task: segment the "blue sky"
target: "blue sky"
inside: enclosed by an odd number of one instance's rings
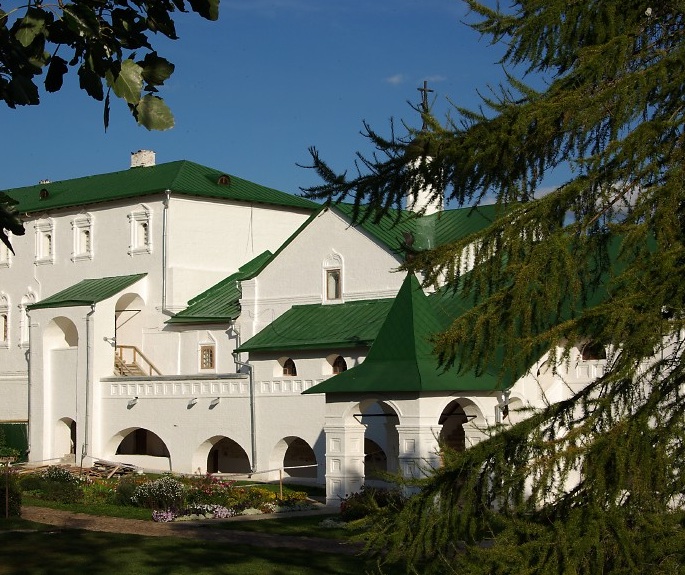
[[[43,95],[39,107],[0,108],[2,131],[0,189],[33,184],[42,179],[59,180],[129,168],[131,152],[141,149],[155,150],[158,164],[185,158],[286,192],[299,193],[299,188],[319,183],[314,173],[296,165],[309,163],[308,147],[317,146],[323,158],[339,170],[352,168],[355,151],[366,149],[360,132],[364,119],[380,132],[388,135],[389,118],[419,126],[420,120],[408,103],[420,101],[418,89],[427,79],[438,115],[446,113],[451,102],[473,108],[478,102],[477,92],[501,80],[500,47],[493,47],[462,22],[471,18],[460,0],[343,0],[221,0],[219,22],[207,22],[194,15],[181,15],[177,20],[178,41],[156,40],[158,52],[175,63],[176,71],[160,92],[175,113],[176,127],[166,132],[150,132],[134,123],[124,103],[113,98],[109,130],[104,133],[101,106],[78,89],[76,74],[71,74],[60,93]]]

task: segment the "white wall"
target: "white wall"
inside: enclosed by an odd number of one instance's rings
[[[394,297],[403,281],[403,274],[393,272],[400,264],[398,259],[364,232],[350,226],[348,221],[331,210],[324,210],[253,280],[243,283],[242,314],[239,321],[244,342],[296,304],[322,303],[324,299],[325,262],[337,259],[342,261],[342,276],[343,301]]]

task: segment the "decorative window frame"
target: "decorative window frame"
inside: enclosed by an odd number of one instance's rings
[[[10,344],[10,310],[9,297],[4,294],[0,294],[0,348],[9,348]]]
[[[22,298],[21,303],[18,307],[20,311],[20,337],[19,346],[25,348],[29,347],[29,338],[30,334],[29,325],[30,321],[27,309],[28,306],[36,302],[36,296],[30,289]]]
[[[73,244],[72,256],[71,258],[74,262],[78,261],[93,260],[93,219],[90,214],[85,213],[77,216],[72,222]]]
[[[214,371],[216,370],[216,347],[215,343],[202,343],[199,347],[199,368],[201,372]]]
[[[55,226],[54,221],[50,218],[46,218],[35,223],[35,258],[34,263],[37,265],[50,265],[54,264],[55,256]]]
[[[12,252],[4,243],[0,241],[0,268],[10,268],[12,261]],[[11,232],[7,231],[8,238],[11,236]]]
[[[341,255],[334,252],[324,260],[322,268],[322,300],[324,304],[335,304],[344,302],[344,284],[343,259]],[[333,288],[333,293],[330,292]]]
[[[152,252],[151,225],[151,210],[142,203],[140,209],[133,212],[128,215],[130,230],[130,242],[128,251],[129,255],[148,254]]]

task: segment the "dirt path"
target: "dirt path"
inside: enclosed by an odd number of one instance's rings
[[[23,519],[65,528],[161,537],[169,536],[221,542],[244,545],[255,545],[272,548],[285,548],[306,549],[320,552],[352,555],[360,553],[360,546],[339,541],[319,538],[287,536],[220,529],[213,526],[218,521],[231,521],[237,519],[163,523],[131,519],[97,516],[38,507],[24,506],[21,511]],[[298,514],[321,514],[327,511],[302,512]]]

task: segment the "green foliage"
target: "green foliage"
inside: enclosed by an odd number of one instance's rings
[[[21,489],[14,473],[6,474],[4,469],[0,468],[0,521],[4,520],[8,514],[9,517],[21,517],[22,494]]]
[[[0,240],[14,253],[6,231],[8,231],[15,235],[25,235],[25,230],[18,213],[15,209],[16,201],[0,191]]]
[[[493,430],[491,437],[462,454],[446,454],[444,467],[418,485],[423,489],[400,512],[383,514],[371,532],[372,546],[390,557],[404,557],[420,572],[556,574],[680,573],[685,563],[681,518],[685,480],[682,465],[685,442],[683,340],[685,321],[685,144],[685,5],[679,1],[661,2],[518,0],[505,10],[466,0],[477,19],[474,29],[508,48],[502,63],[513,71],[536,76],[540,91],[510,75],[507,84],[493,89],[477,112],[457,107],[444,124],[421,107],[424,128],[388,139],[366,126],[376,154],[360,158],[355,176],[337,173],[312,149],[313,166],[324,182],[308,190],[312,197],[335,201],[352,196],[364,217],[376,217],[429,186],[434,195],[462,206],[495,199],[502,215],[490,228],[454,244],[416,253],[404,267],[423,272],[427,284],[443,282],[476,304],[434,340],[435,352],[445,369],[480,371],[497,364],[503,390],[514,383],[507,374],[524,371],[550,349],[546,364],[552,372],[569,359],[570,348],[580,341],[598,342],[611,349],[604,376],[566,401],[548,406],[516,426]],[[569,181],[551,191],[541,189],[547,174],[570,167]],[[475,248],[475,268],[462,275],[464,247]]]
[[[133,498],[136,490],[142,482],[141,480],[135,477],[127,476],[129,477],[123,477],[118,480],[115,490],[115,502],[116,504],[125,506],[134,505]]]
[[[104,103],[103,115],[105,131],[109,126],[110,108],[110,93],[126,102],[134,119],[149,130],[167,130],[174,126],[173,114],[157,93],[174,71],[174,64],[158,55],[152,44],[152,34],[162,34],[173,41],[177,39],[174,22],[176,11],[185,12],[189,9],[208,20],[218,20],[219,0],[153,0],[143,3],[124,0],[72,0],[68,3],[48,4],[32,2],[12,7],[7,13],[0,6],[0,99],[9,107],[40,104],[39,77],[45,72],[43,84],[46,92],[53,93],[61,90],[65,75],[75,68],[81,89],[90,97]],[[7,230],[16,236],[25,234],[20,218],[13,208],[15,202],[0,192],[0,240],[12,250]],[[142,58],[136,59],[139,53],[145,54]]]
[[[173,117],[162,100],[154,95],[173,72],[174,66],[155,52],[151,43],[151,35],[159,33],[173,40],[177,39],[173,18],[177,10],[183,12],[189,8],[205,19],[214,20],[218,18],[219,0],[176,0],[172,2],[157,0],[142,4],[119,0],[74,0],[70,3],[56,6],[31,3],[13,8],[8,12],[0,11],[0,98],[11,108],[21,105],[38,105],[40,100],[36,77],[46,70],[44,85],[47,93],[61,90],[64,77],[71,69],[76,68],[81,88],[92,98],[105,102],[105,129],[108,123],[110,91],[127,103],[138,122],[149,129],[167,129],[173,126]],[[144,58],[135,61],[138,52],[144,52]]]
[[[363,486],[361,490],[350,495],[341,501],[340,510],[340,516],[343,521],[351,521],[364,518],[376,514],[382,510],[388,510],[399,511],[404,506],[406,498],[399,489],[382,489]]]

